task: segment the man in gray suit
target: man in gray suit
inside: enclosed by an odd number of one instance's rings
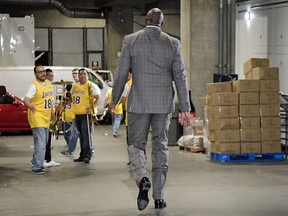
[[[190,123],[190,107],[185,67],[180,49],[180,44],[178,40],[161,31],[164,17],[160,9],[154,8],[147,13],[145,20],[146,27],[144,29],[124,37],[121,54],[113,87],[112,102],[110,108],[113,111],[123,91],[130,70],[132,71],[133,81],[128,100],[128,152],[131,170],[139,189],[137,200],[138,209],[141,210],[145,209],[149,203],[148,192],[151,186],[146,167],[146,153],[145,149],[147,142],[148,133],[151,125],[152,133],[152,177],[154,205],[156,209],[161,209],[167,206],[164,200],[164,188],[168,166],[168,140],[167,136],[172,114],[175,110],[173,101],[174,95],[173,87],[172,83],[175,82],[179,100],[179,123],[187,127]]]

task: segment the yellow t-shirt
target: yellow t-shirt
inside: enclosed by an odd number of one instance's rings
[[[115,114],[123,114],[123,108],[122,103],[118,102],[115,108]],[[113,88],[109,89],[107,93],[108,103],[110,104],[112,100],[112,89]]]
[[[36,111],[34,114],[29,108],[28,111],[28,120],[31,127],[32,128],[40,127],[44,127],[48,128],[51,120],[51,109],[53,105],[53,98],[52,87],[50,81],[46,80],[45,83],[46,83],[44,86],[40,84],[37,80],[32,81],[34,82],[32,83],[36,85],[36,93],[35,95],[30,101],[31,104],[35,104]]]
[[[87,108],[92,106],[89,94],[89,85],[90,81],[88,81],[88,82],[82,85],[78,82],[73,86],[72,91],[72,110],[74,111],[75,115],[80,115],[87,114]],[[94,112],[97,113],[97,107],[94,107]],[[96,99],[92,100],[95,101],[95,100]]]

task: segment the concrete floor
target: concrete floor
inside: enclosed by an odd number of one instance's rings
[[[116,138],[113,137],[109,126],[104,126],[109,132],[108,136],[104,135],[103,128],[95,126],[96,155],[92,159],[90,164],[78,163],[73,163],[73,157],[64,156],[59,153],[65,145],[62,135],[56,140],[52,154],[55,161],[61,162],[61,167],[47,168],[45,175],[36,175],[31,172],[29,162],[32,156],[32,135],[1,134],[0,139],[0,215],[10,216],[95,216],[150,216],[154,215],[161,216],[271,216],[288,216],[288,161],[281,162],[243,163],[222,164],[210,161],[207,155],[181,151],[176,147],[169,147],[170,153],[170,164],[165,193],[168,206],[162,210],[155,210],[150,190],[151,200],[147,208],[142,212],[138,211],[136,201],[138,190],[126,164],[127,158],[124,125],[121,125],[120,136]],[[151,171],[150,155],[148,153],[148,166]]]

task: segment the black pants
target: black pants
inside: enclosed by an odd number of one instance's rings
[[[51,141],[52,133],[53,132],[49,131],[48,141],[46,145],[45,159],[47,163],[51,161]]]
[[[78,132],[79,130],[80,146],[80,155],[79,157],[83,159],[86,158],[90,159],[91,157],[91,145],[90,134],[91,133],[90,128],[92,128],[92,122],[89,121],[91,115],[83,114],[85,115],[75,115],[75,121]]]

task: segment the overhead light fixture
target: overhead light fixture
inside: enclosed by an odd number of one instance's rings
[[[245,14],[245,20],[248,20],[246,21],[251,20],[251,12],[249,11],[248,10]]]

